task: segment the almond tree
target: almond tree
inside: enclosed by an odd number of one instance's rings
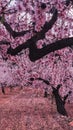
[[[69,116],[68,115],[65,108],[65,104],[68,97],[71,93],[71,91],[70,91],[65,95],[64,96],[62,100],[62,97],[60,95],[59,90],[62,85],[63,84],[58,84],[56,88],[51,84],[50,85],[50,81],[43,79],[39,77],[40,78],[32,78],[34,77],[30,78],[31,81],[38,80],[40,80],[41,82],[41,80],[46,84],[51,86],[52,87],[52,91],[53,95],[55,98],[57,109],[57,111],[61,114],[65,116]],[[47,87],[44,94],[44,97],[48,98],[46,97],[48,97],[48,93],[47,89],[48,91]]]
[[[19,1],[13,0],[1,0],[0,3],[0,52],[2,59],[11,64],[11,66],[14,66],[13,63],[17,63],[19,69],[21,65],[23,69],[20,69],[20,74],[17,72],[18,75],[22,75],[22,80],[26,81],[30,76],[31,75],[33,75],[33,71],[37,73],[44,78],[48,78],[48,77],[52,78],[52,81],[55,86],[60,82],[62,82],[64,87],[63,91],[61,91],[61,94],[64,94],[66,86],[68,89],[68,87],[72,88],[73,80],[72,73],[73,75],[73,61],[72,63],[73,57],[72,47],[73,43],[73,23],[72,25],[73,18],[72,7],[73,9],[73,4],[72,0],[48,0],[44,0],[42,3],[42,0],[36,0],[36,3],[32,0],[21,0],[23,1],[17,0]]]

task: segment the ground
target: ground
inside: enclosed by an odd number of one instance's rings
[[[70,104],[66,103],[66,106],[65,106],[69,116],[68,117],[62,116],[57,112],[56,108],[55,99],[52,104],[52,101],[51,96],[48,96],[48,98],[43,98],[44,90],[40,88],[36,88],[26,87],[22,89],[21,89],[18,87],[17,87],[12,90],[11,92],[9,88],[7,88],[5,89],[6,93],[5,95],[2,94],[0,88],[0,130],[73,130],[73,122],[72,124],[73,118],[73,105],[71,102]]]

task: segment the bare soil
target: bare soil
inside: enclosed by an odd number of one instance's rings
[[[73,127],[71,122],[73,121],[73,105],[71,102],[70,104],[66,103],[66,106],[65,106],[69,116],[67,117],[61,115],[57,112],[56,107],[55,101],[54,100],[52,104],[52,100],[50,95],[48,98],[44,98],[43,96],[44,90],[40,88],[33,88],[29,87],[21,89],[18,87],[14,88],[11,92],[10,90],[7,86],[5,90],[6,94],[4,96],[2,93],[0,88],[0,130],[73,130]]]

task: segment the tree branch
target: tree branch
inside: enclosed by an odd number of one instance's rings
[[[69,46],[73,45],[73,37],[67,38],[62,39],[57,41],[45,46],[46,47],[44,47],[40,49],[37,48],[36,43],[39,39],[43,39],[45,37],[45,33],[51,28],[52,28],[53,25],[57,19],[57,11],[56,9],[52,18],[49,22],[49,23],[46,22],[44,26],[40,32],[36,32],[38,33],[34,35],[36,36],[34,36],[29,39],[24,43],[21,45],[20,45],[14,49],[10,46],[8,49],[7,54],[14,55],[16,55],[24,49],[25,50],[27,48],[29,48],[29,57],[32,62],[35,62],[37,60],[50,53],[50,52],[54,52],[54,51],[62,49]],[[18,34],[19,36],[19,33]]]
[[[5,45],[3,44],[7,45],[10,45],[10,42],[6,41],[7,40],[2,40],[1,42],[0,40],[0,45]]]
[[[65,116],[68,116],[66,111],[65,108],[65,104],[63,100],[62,102],[62,99],[59,93],[59,90],[61,86],[61,84],[59,84],[58,83],[57,88],[55,88],[50,84],[48,80],[43,79],[39,77],[40,78],[33,79],[35,78],[30,78],[31,81],[38,80],[40,80],[44,82],[45,84],[50,85],[51,85],[53,91],[52,92],[55,97],[56,104],[57,108],[57,111],[61,114]],[[64,97],[65,101],[67,97]],[[48,96],[46,95],[45,95],[46,97]],[[45,94],[47,94],[46,92]],[[69,91],[69,93],[70,93],[70,92]]]
[[[35,44],[36,43],[31,43],[30,39],[25,43],[24,43],[21,45],[20,45],[14,49],[10,48],[12,47],[9,48],[7,53],[13,55],[17,55],[21,50],[22,52],[22,48],[23,49],[29,48],[29,56],[30,60],[34,62],[35,61],[50,53],[50,52],[54,52],[54,51],[62,49],[69,46],[73,45],[73,37],[69,38],[65,38],[57,41],[48,45],[47,45],[44,47],[40,49],[37,48]]]
[[[52,87],[53,91],[53,95],[55,96],[56,105],[57,107],[57,111],[61,114],[65,116],[68,116],[65,108],[65,104],[64,104],[60,95],[59,96],[59,92],[58,89],[54,88],[55,87]]]
[[[71,38],[67,38],[59,40],[49,45],[47,45],[44,47],[40,49],[37,49],[36,47],[36,49],[31,45],[29,49],[30,51],[29,52],[29,56],[30,60],[34,62],[35,61],[50,53],[50,52],[54,52],[54,51],[62,49],[69,46],[73,45],[73,37]]]
[[[45,34],[48,30],[52,28],[53,25],[57,19],[58,13],[57,9],[55,9],[55,13],[54,11],[52,18],[49,22],[45,22],[45,25],[43,26],[41,31],[36,33],[35,37],[34,35],[32,39],[31,37],[31,41],[33,38],[35,41],[35,42],[40,39],[44,39],[45,38]],[[10,34],[12,37],[13,35],[13,39],[14,38],[18,37],[23,36],[28,32],[31,30],[28,30],[19,32],[13,31],[13,30],[9,24],[8,24],[4,18],[0,16],[0,20],[3,25],[4,25],[6,29]],[[2,19],[3,19],[3,20],[2,21]]]
[[[19,45],[18,47],[15,48],[15,49],[13,49],[11,47],[9,48],[7,53],[12,55],[15,55],[18,54],[19,52],[22,51],[23,49],[29,48],[29,57],[32,57],[33,58],[32,56],[31,53],[33,49],[33,53],[36,52],[36,54],[38,54],[38,51],[39,49],[37,49],[36,43],[38,40],[43,39],[45,38],[45,34],[47,31],[52,28],[52,27],[57,19],[58,13],[56,8],[51,20],[49,22],[45,22],[44,26],[42,27],[42,30],[40,32],[37,32],[35,35],[26,41],[25,43],[22,44],[22,45]],[[18,35],[20,35],[18,31]],[[10,30],[10,29],[9,30]],[[12,31],[12,30],[11,30]],[[13,33],[13,32],[12,32]],[[16,34],[17,35],[17,34]],[[33,54],[34,55],[34,54]],[[39,57],[38,57],[39,58]],[[33,60],[34,60],[34,59]]]
[[[66,101],[68,97],[72,92],[73,91],[69,91],[68,94],[66,94],[63,98],[63,103],[65,106]]]
[[[13,31],[13,30],[9,24],[7,23],[5,19],[0,16],[0,22],[4,25],[6,29],[10,34],[13,38],[19,37],[23,36],[31,30],[29,30],[19,32]]]
[[[36,33],[35,36],[34,35],[31,39],[33,43],[33,40],[35,44],[38,40],[46,38],[45,37],[45,33],[52,28],[57,19],[58,15],[58,12],[56,8],[51,19],[49,22],[45,22],[44,26],[43,26],[41,31]]]

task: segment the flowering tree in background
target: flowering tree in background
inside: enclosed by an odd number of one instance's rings
[[[72,0],[36,0],[36,2],[32,0],[21,0],[23,1],[17,0],[1,0],[0,3],[0,50],[1,60],[5,62],[9,67],[13,76],[12,77],[14,82],[19,83],[19,85],[24,86],[28,81],[28,80],[31,76],[38,77],[40,77],[39,76],[43,78],[50,79],[52,84],[55,86],[60,83],[62,83],[62,89],[61,93],[62,95],[67,91],[68,91],[73,88],[73,47],[72,49],[73,41],[73,22],[72,24],[73,18],[73,4]],[[33,86],[41,86],[42,84],[43,83],[39,83],[39,81],[35,81]],[[43,86],[45,86],[44,83]]]

